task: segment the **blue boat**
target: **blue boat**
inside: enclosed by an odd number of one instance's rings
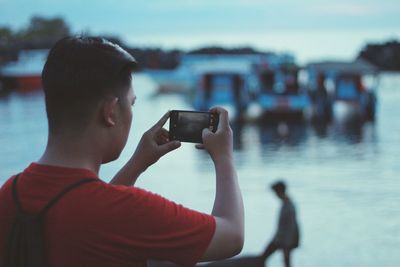
[[[303,119],[307,110],[310,106],[310,100],[306,89],[300,86],[298,78],[299,68],[293,64],[284,64],[274,67],[258,67],[257,75],[258,73],[259,90],[256,96],[256,99],[263,111],[271,117],[271,115],[277,115],[277,117],[282,117],[289,116],[294,118]]]
[[[347,62],[329,61],[309,64],[307,67],[308,77],[308,86],[313,103],[313,111],[314,117],[318,120],[330,120],[334,115],[334,106],[340,104],[352,108],[354,114],[366,120],[374,120],[376,115],[376,108],[377,102],[376,91],[378,84],[377,73],[378,75],[378,69],[364,60],[358,60],[353,62]]]
[[[239,118],[244,115],[251,101],[251,89],[250,79],[252,75],[252,65],[260,60],[259,56],[246,55],[230,56],[208,56],[196,57],[191,67],[194,79],[193,94],[192,102],[195,109],[200,110],[207,110],[214,106],[224,106],[230,113],[232,118]]]
[[[196,90],[196,95],[194,101],[195,108],[201,110],[207,110],[211,107],[218,105],[227,106],[232,106],[236,112],[240,113],[246,110],[250,100],[249,94],[246,88],[245,77],[239,73],[231,72],[213,72],[211,73],[205,73],[202,75],[198,90]]]

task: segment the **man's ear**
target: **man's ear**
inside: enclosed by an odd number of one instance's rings
[[[102,121],[106,124],[107,127],[110,127],[115,126],[116,122],[116,115],[117,111],[118,99],[117,97],[107,97],[103,102],[101,109],[101,117]]]

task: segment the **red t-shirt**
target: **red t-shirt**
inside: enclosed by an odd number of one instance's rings
[[[193,266],[203,255],[211,240],[215,230],[215,221],[212,216],[191,210],[168,200],[160,196],[135,187],[120,186],[112,185],[100,181],[81,185],[66,194],[49,210],[44,219],[46,246],[49,266],[65,267],[88,266],[145,266],[148,259],[164,260],[173,262],[183,266]],[[37,213],[53,198],[67,186],[84,178],[98,178],[96,174],[88,170],[40,165],[33,162],[20,176],[17,187],[21,204],[24,210],[29,213]],[[12,198],[12,176],[0,189],[0,262],[3,257],[6,240],[16,213],[16,206]]]

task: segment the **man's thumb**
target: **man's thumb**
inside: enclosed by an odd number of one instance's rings
[[[209,135],[213,133],[207,128],[204,128],[202,131],[202,137],[203,139]]]

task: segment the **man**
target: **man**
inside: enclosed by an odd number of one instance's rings
[[[216,134],[207,129],[203,130],[204,149],[208,151],[215,165],[216,173],[216,197],[211,215],[193,211],[159,196],[135,187],[135,183],[140,174],[165,154],[179,147],[181,143],[168,141],[168,132],[162,128],[168,118],[168,112],[150,129],[145,133],[131,158],[108,184],[101,181],[83,184],[64,195],[46,214],[43,222],[48,266],[145,266],[148,259],[167,260],[183,266],[192,266],[199,261],[208,261],[230,257],[240,252],[243,245],[244,219],[243,204],[232,157],[232,135],[227,112],[220,108],[213,108],[213,112],[219,113],[220,121]],[[42,157],[24,170],[18,177],[17,189],[20,206],[28,213],[36,214],[55,196],[70,185],[84,178],[99,179],[98,174],[101,164],[117,159],[126,143],[132,120],[132,107],[136,100],[131,81],[131,74],[136,65],[134,58],[121,48],[101,38],[87,37],[69,37],[59,41],[50,51],[42,75],[49,129],[48,144]],[[16,204],[12,196],[12,183],[16,177],[12,177],[0,188],[0,264],[5,256],[6,240],[16,215]],[[168,182],[167,176],[163,182]]]
[[[295,207],[289,197],[286,193],[286,184],[282,181],[278,181],[271,186],[272,190],[274,191],[277,196],[282,202],[282,207],[281,207],[277,231],[274,237],[267,247],[264,252],[261,256],[261,262],[263,267],[267,258],[277,250],[282,249],[284,257],[284,262],[286,267],[290,267],[290,254],[292,249],[298,247],[299,243],[299,232],[296,217]]]

